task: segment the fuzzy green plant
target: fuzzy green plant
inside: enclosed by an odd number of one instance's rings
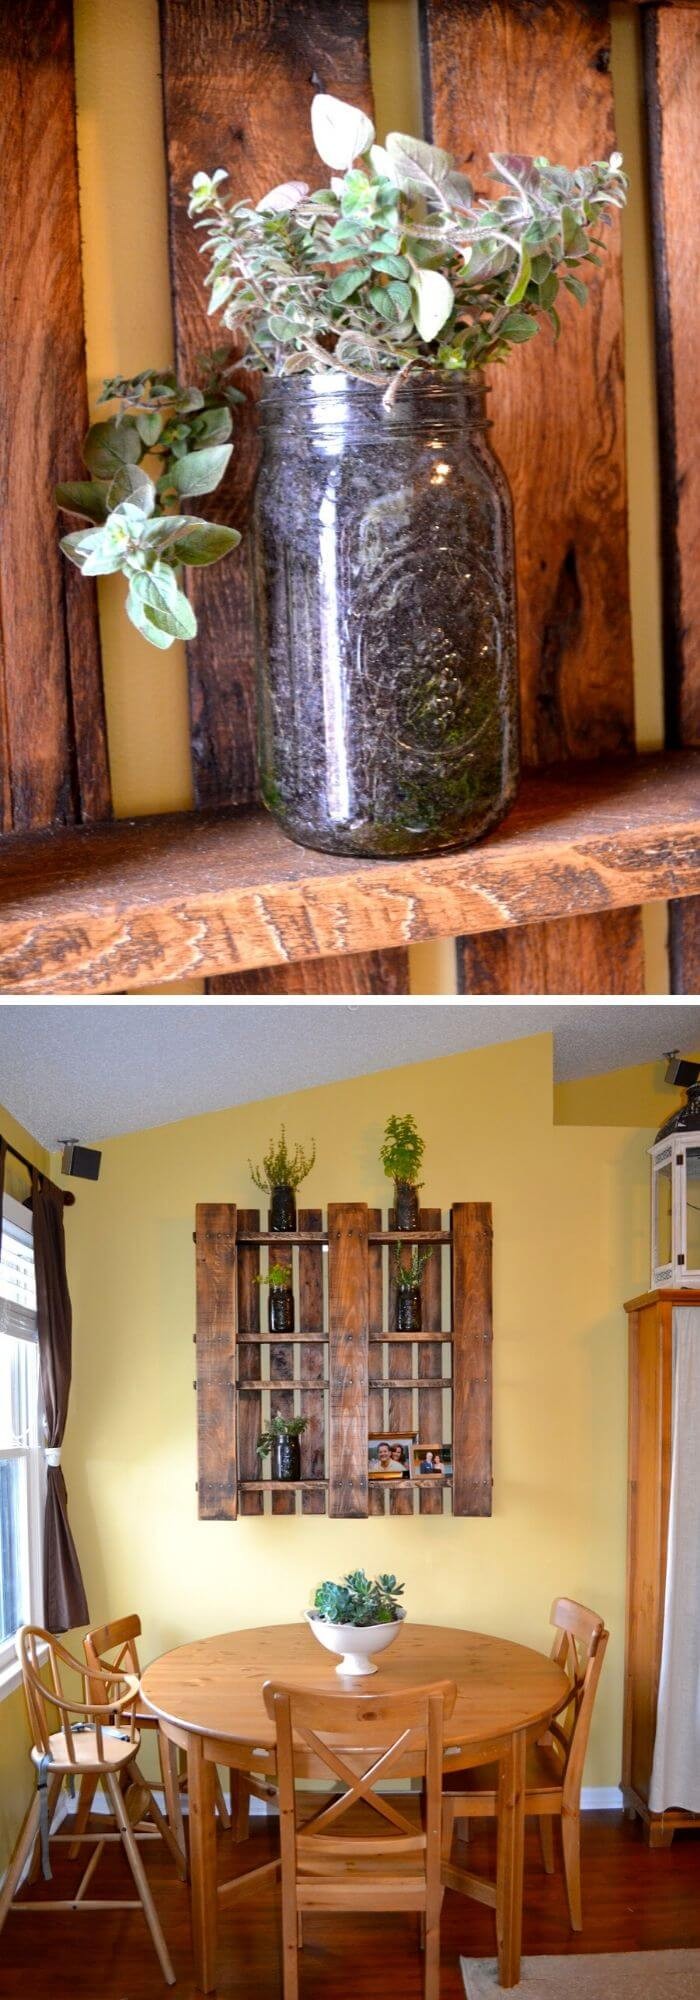
[[[313,1615],[328,1624],[362,1627],[394,1622],[403,1615],[403,1609],[397,1602],[404,1589],[394,1575],[383,1574],[370,1581],[362,1569],[348,1574],[338,1583],[325,1581],[316,1589],[313,1601]]]
[[[291,1269],[278,1263],[273,1263],[266,1273],[262,1273],[255,1277],[255,1282],[259,1285],[268,1285],[274,1289],[287,1289],[292,1287],[293,1278]]]
[[[255,1184],[262,1192],[272,1192],[273,1188],[282,1186],[296,1189],[312,1170],[316,1157],[315,1144],[312,1140],[308,1153],[298,1142],[291,1151],[287,1146],[285,1129],[282,1125],[279,1141],[271,1139],[268,1151],[263,1157],[262,1166],[257,1167],[249,1160],[250,1173]]]
[[[262,1459],[270,1454],[275,1443],[283,1439],[300,1437],[306,1429],[309,1419],[302,1417],[283,1418],[279,1413],[272,1415],[265,1429],[260,1434],[255,1449]]]
[[[165,650],[177,639],[192,639],[198,630],[195,614],[179,582],[182,566],[199,568],[218,561],[240,543],[239,531],[178,510],[183,502],[213,492],[221,481],[231,456],[232,407],[244,398],[230,381],[229,350],[222,349],[202,364],[202,385],[180,386],[173,372],[148,370],[131,379],[117,377],[105,381],[99,402],[117,402],[117,412],[91,425],[82,449],[88,480],[61,483],[55,490],[58,507],[91,523],[64,536],[59,546],[86,577],[121,572],[127,583],[126,608],[128,617],[150,644]]]
[[[418,1179],[425,1143],[418,1131],[414,1118],[410,1113],[402,1117],[395,1115],[388,1117],[380,1154],[385,1173],[389,1178],[418,1188],[421,1184]]]
[[[407,1264],[402,1261],[402,1248],[397,1244],[395,1258],[395,1283],[399,1289],[411,1289],[419,1286],[424,1272],[433,1253],[432,1248],[420,1252],[418,1245],[414,1245],[411,1252],[410,1260]]]
[[[377,146],[373,124],[363,111],[323,93],[312,100],[311,119],[316,150],[331,172],[330,186],[311,192],[305,181],[289,180],[255,202],[227,198],[225,169],[194,175],[189,208],[196,227],[203,228],[211,313],[219,313],[243,349],[243,366],[279,376],[337,368],[383,387],[389,405],[402,379],[419,369],[464,373],[501,361],[546,323],[558,339],[561,291],[585,304],[587,293],[578,268],[599,265],[612,210],[624,207],[627,189],[621,154],[571,170],[540,157],[492,153],[490,177],[501,191],[478,195],[449,152],[395,131]]]

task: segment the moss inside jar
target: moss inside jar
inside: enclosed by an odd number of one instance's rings
[[[285,1418],[274,1412],[268,1426],[259,1436],[256,1449],[261,1460],[271,1456],[271,1477],[274,1481],[297,1482],[301,1477],[301,1456],[300,1439],[307,1427],[308,1419],[300,1417]]]

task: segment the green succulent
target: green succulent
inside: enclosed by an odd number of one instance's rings
[[[316,1588],[313,1601],[313,1609],[316,1616],[327,1623],[363,1627],[397,1621],[403,1611],[397,1600],[405,1590],[394,1575],[383,1574],[370,1581],[362,1569],[348,1574],[338,1583],[324,1582]]]

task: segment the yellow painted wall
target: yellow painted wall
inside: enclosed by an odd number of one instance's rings
[[[638,1065],[608,1073],[556,1085],[554,1092],[555,1118],[558,1123],[583,1126],[596,1125],[630,1126],[639,1123],[656,1130],[683,1103],[683,1093],[664,1083],[665,1060],[654,1064]],[[688,1059],[700,1060],[697,1052]]]
[[[29,1738],[22,1689],[18,1690],[0,1701],[0,1873],[4,1867],[15,1838],[19,1822],[26,1807],[31,1789],[31,1769],[28,1756]],[[0,1133],[39,1167],[49,1170],[49,1155],[4,1109],[0,1108]],[[5,1179],[5,1191],[22,1201],[28,1192],[29,1183],[26,1170],[8,1155]]]
[[[172,361],[172,329],[167,260],[167,230],[157,0],[76,0],[75,17],[79,155],[89,387],[93,403],[103,376]],[[632,175],[631,201],[623,224],[626,319],[627,419],[630,477],[630,557],[638,739],[645,748],[657,746],[662,736],[658,490],[648,218],[644,175],[638,9],[617,5],[613,9],[613,71],[620,138]],[[192,798],[184,648],[159,655],[124,620],[122,579],[105,578],[99,584],[107,714],[115,808],[120,815],[187,806]],[[370,0],[371,53],[378,125],[419,130],[421,118],[416,0]],[[411,957],[412,990],[425,993],[454,991],[454,952],[442,942],[414,948]],[[655,904],[644,914],[648,991],[666,991],[665,908]]]

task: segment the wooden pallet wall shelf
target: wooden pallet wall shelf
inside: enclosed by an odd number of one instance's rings
[[[398,1235],[390,1213],[386,1227],[380,1211],[359,1203],[329,1204],[326,1228],[319,1210],[299,1211],[298,1230],[289,1236],[261,1229],[259,1212],[225,1204],[200,1204],[196,1211],[198,1511],[200,1519],[226,1519],[263,1514],[268,1493],[271,1514],[326,1514],[341,1518],[364,1518],[371,1514],[442,1513],[489,1516],[492,1509],[491,1426],[492,1384],[492,1218],[489,1204],[454,1203],[445,1229],[440,1210],[422,1209],[416,1236]],[[368,1437],[383,1430],[413,1434],[424,1444],[453,1442],[453,1479],[420,1478],[387,1488],[368,1479]],[[303,1414],[309,1422],[301,1441],[303,1479],[293,1485],[263,1477],[255,1445],[271,1408],[283,1415]],[[282,1245],[293,1254],[297,1307],[295,1333],[272,1336],[261,1327],[259,1277],[266,1248],[271,1256]],[[396,1300],[390,1262],[394,1244],[429,1243],[434,1249],[422,1279],[423,1333],[404,1336],[395,1331]]]

